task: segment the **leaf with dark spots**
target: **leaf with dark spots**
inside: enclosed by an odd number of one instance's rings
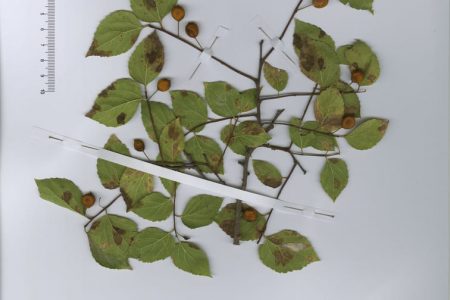
[[[131,220],[127,218],[119,216],[107,214],[96,221],[87,233],[92,254],[95,260],[102,266],[113,269],[132,269],[128,261],[130,248],[132,242],[137,232],[137,225]]]
[[[279,170],[272,164],[266,161],[258,160],[253,160],[253,167],[256,175],[259,180],[265,185],[270,187],[275,188],[279,187],[282,183],[283,179],[281,174]]]
[[[48,178],[50,179],[35,180],[41,198],[48,201],[60,206],[71,210],[84,215],[85,213],[85,208],[82,203],[81,199],[82,197],[82,193],[80,189],[71,181],[67,179],[57,178]]]
[[[138,205],[140,200],[146,196],[153,192],[154,183],[152,175],[145,173],[141,172],[137,170],[127,168],[123,174],[120,180],[120,189],[123,196],[127,205],[127,210],[129,211],[133,209]]]
[[[129,11],[120,10],[112,13],[104,18],[99,25],[94,35],[94,38],[86,56],[113,56],[121,54],[129,50],[135,43],[143,27],[139,21],[133,13]]]
[[[161,156],[163,161],[175,162],[183,151],[185,146],[184,137],[184,133],[179,119],[177,118],[164,127],[160,136]]]
[[[85,115],[88,117],[108,127],[117,127],[125,124],[133,117],[140,103],[143,98],[139,84],[131,79],[119,79],[110,85],[99,94],[91,110]]]
[[[129,61],[128,65],[130,74],[133,79],[142,84],[147,85],[151,82],[158,76],[162,69],[164,65],[164,48],[160,40],[156,31],[155,31],[142,41],[136,48]]]
[[[342,96],[339,90],[335,88],[329,88],[326,90],[321,92],[316,101],[314,109],[316,119],[319,123],[321,128],[327,131],[332,132],[337,130],[341,128],[342,119],[344,115],[345,109],[344,101]]]
[[[288,83],[288,73],[284,70],[277,68],[266,62],[263,69],[265,78],[270,85],[276,90],[279,92],[283,91],[286,87]]]
[[[216,141],[208,137],[200,135],[197,135],[192,138],[186,142],[185,148],[185,152],[188,153],[194,162],[199,164],[199,168],[202,172],[207,173],[213,173],[224,174],[224,168],[223,159],[221,159],[223,151]]]
[[[158,141],[157,137],[160,137],[163,129],[171,122],[177,118],[172,110],[172,109],[165,104],[160,102],[154,101],[142,101],[141,104],[142,121],[148,135],[154,142]],[[150,111],[152,117],[150,117]]]
[[[258,249],[260,260],[268,267],[279,273],[285,273],[302,269],[311,263],[318,261],[320,260],[311,244],[307,238],[292,230],[284,230],[265,238],[267,239]]]

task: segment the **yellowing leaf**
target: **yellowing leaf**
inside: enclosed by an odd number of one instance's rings
[[[85,115],[88,117],[108,127],[117,127],[126,124],[134,115],[143,97],[141,91],[140,85],[132,79],[119,79],[102,91],[98,96],[91,110]]]
[[[283,91],[286,87],[288,83],[288,73],[284,70],[277,68],[266,62],[263,69],[265,78],[270,85],[276,90],[279,92]]]
[[[335,201],[342,191],[347,185],[349,176],[347,166],[345,162],[340,159],[333,158],[331,159],[327,159],[324,167],[321,173],[320,181],[323,188],[328,195]]]
[[[320,260],[308,239],[296,232],[291,230],[284,230],[266,237],[266,241],[258,249],[260,260],[268,267],[279,273],[286,273],[288,272],[302,269],[311,263],[318,261]]]
[[[128,211],[132,210],[137,205],[140,200],[152,192],[154,185],[153,180],[153,176],[149,174],[141,172],[137,170],[127,168],[123,174],[120,181],[120,190],[125,201],[127,206]]]
[[[164,65],[164,48],[156,32],[153,32],[139,44],[136,48],[129,61],[128,65],[130,76],[138,82],[142,84],[147,85],[157,77],[161,71]]]
[[[371,148],[375,146],[384,136],[389,124],[389,121],[381,119],[370,119],[365,121],[356,128],[351,132],[345,136],[345,138],[351,147],[360,150],[366,150]]]
[[[282,183],[283,178],[281,174],[277,168],[272,164],[266,161],[258,160],[253,160],[253,167],[256,175],[259,180],[265,185],[270,187],[275,188],[279,187]]]
[[[57,178],[51,178],[49,179],[35,180],[39,190],[40,196],[43,199],[51,202],[62,207],[69,209],[83,215],[85,214],[85,208],[81,201],[82,193],[78,187],[71,181],[67,179]]]
[[[93,41],[86,55],[87,56],[113,56],[121,54],[129,50],[135,43],[143,27],[134,14],[129,11],[121,10],[119,11],[115,11],[104,18],[99,25],[94,35]]]
[[[315,116],[321,127],[327,131],[333,132],[341,128],[342,119],[344,115],[345,108],[343,99],[339,90],[335,88],[329,88],[326,90],[321,92],[317,99],[315,103],[314,112],[315,110]]]

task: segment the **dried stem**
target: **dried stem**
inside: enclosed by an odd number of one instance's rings
[[[147,26],[154,29],[164,33],[186,44],[200,52],[204,52],[202,51],[205,50],[184,38],[176,34],[161,27],[153,25],[154,24],[147,24]],[[253,81],[255,83],[257,79],[253,76],[245,72],[240,70],[219,58],[215,56],[210,57],[224,66],[240,75],[249,79]]]

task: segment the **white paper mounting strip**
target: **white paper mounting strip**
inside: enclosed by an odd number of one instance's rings
[[[68,149],[80,152],[96,158],[102,159],[140,171],[164,178],[197,188],[214,194],[236,199],[240,199],[255,206],[261,206],[292,214],[293,213],[319,220],[330,221],[335,218],[335,214],[331,212],[300,204],[277,199],[267,196],[243,190],[215,182],[167,168],[138,159],[120,154],[92,145],[43,129],[35,127],[33,131],[34,137],[49,142],[55,142]]]

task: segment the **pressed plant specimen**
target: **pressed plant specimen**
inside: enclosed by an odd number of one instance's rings
[[[360,88],[374,84],[380,75],[380,65],[377,57],[368,44],[360,40],[336,48],[334,40],[321,28],[296,18],[297,14],[307,7],[322,9],[328,6],[328,0],[315,0],[310,3],[298,2],[278,38],[283,40],[290,26],[294,26],[293,46],[298,58],[299,70],[315,84],[313,90],[285,92],[289,78],[288,72],[272,65],[269,61],[276,48],[260,40],[256,59],[258,68],[252,73],[234,66],[217,56],[210,57],[248,82],[251,88],[240,91],[225,81],[205,82],[203,91],[171,90],[171,78],[159,78],[165,63],[165,50],[159,35],[166,35],[199,52],[205,51],[197,39],[201,36],[202,30],[198,23],[188,20],[189,11],[175,0],[131,0],[131,10],[114,11],[100,22],[86,56],[108,57],[122,54],[133,48],[143,28],[154,29],[133,50],[128,63],[129,77],[116,80],[100,92],[86,116],[104,126],[115,127],[126,125],[140,108],[142,123],[149,140],[135,137],[129,148],[113,133],[105,145],[105,149],[128,156],[132,155],[130,149],[143,154],[148,162],[226,184],[226,168],[242,168],[242,189],[247,190],[249,176],[256,176],[260,182],[276,191],[279,199],[296,169],[307,174],[300,160],[306,157],[324,160],[319,183],[334,202],[349,182],[349,172],[346,162],[340,158],[339,140],[345,140],[353,149],[364,150],[374,147],[383,137],[389,122],[381,118],[362,118],[360,97],[367,91]],[[192,230],[216,223],[237,245],[243,241],[255,241],[260,260],[268,267],[282,273],[301,269],[320,259],[309,240],[295,230],[284,230],[268,235],[269,222],[274,210],[260,212],[242,199],[223,205],[223,199],[212,195],[200,194],[189,199],[181,214],[177,214],[178,183],[160,177],[166,191],[156,191],[154,176],[107,161],[99,159],[97,163],[98,176],[105,189],[119,189],[118,196],[91,216],[86,210],[96,205],[96,197],[93,192],[84,193],[71,180],[59,178],[35,180],[42,198],[81,214],[89,220],[85,226],[93,258],[103,266],[115,269],[130,269],[130,258],[149,263],[170,257],[177,268],[198,275],[211,276],[208,257],[201,247],[180,231],[180,224]],[[307,100],[301,114],[294,118],[283,119],[284,109],[277,110],[271,119],[264,119],[262,114],[266,101],[280,101],[288,97],[303,97]],[[267,160],[253,159],[253,153],[260,148],[272,149],[274,155],[285,153],[293,163],[287,174],[283,174],[276,166],[273,158]],[[131,217],[138,217],[154,222],[170,221],[174,226],[169,232],[153,226],[140,230]],[[272,140],[273,128],[284,127],[290,138],[286,145],[274,144]],[[372,11],[372,0],[339,0],[355,9]],[[211,124],[223,123],[219,140],[203,135],[202,131]],[[123,216],[108,213],[108,208],[121,198],[125,202],[128,214]],[[159,93],[170,93],[171,105],[153,99]],[[242,157],[237,161],[225,159],[228,150]],[[340,73],[343,65],[349,68],[349,79]],[[306,120],[307,111],[314,110],[314,120]],[[156,81],[156,90],[150,92],[149,83]],[[156,144],[148,150],[148,143]]]

